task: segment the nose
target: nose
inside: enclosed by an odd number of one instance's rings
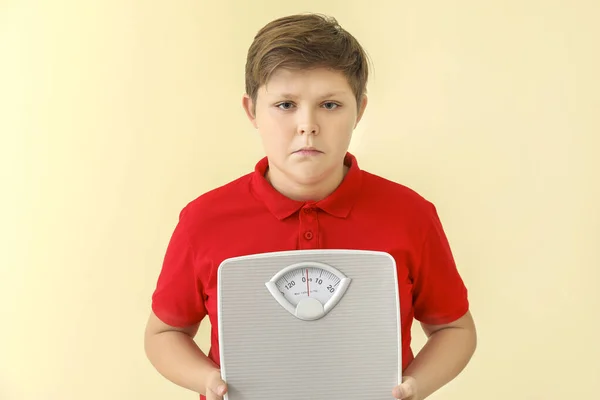
[[[303,135],[318,135],[319,131],[318,125],[314,123],[302,123],[298,125],[298,134]]]
[[[309,109],[304,109],[299,111],[296,115],[297,129],[297,133],[300,135],[317,135],[319,132],[319,126],[313,111]]]

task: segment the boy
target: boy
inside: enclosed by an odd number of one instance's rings
[[[198,197],[183,209],[168,247],[153,300],[145,337],[146,354],[157,370],[170,381],[194,391],[210,400],[221,399],[228,387],[220,378],[219,362],[216,279],[218,266],[225,258],[274,251],[322,248],[342,248],[386,251],[396,259],[401,303],[403,366],[403,382],[389,391],[397,399],[423,400],[458,375],[470,360],[476,345],[475,327],[469,309],[466,289],[457,270],[446,238],[434,206],[406,187],[361,170],[348,149],[353,131],[363,115],[367,102],[365,91],[368,76],[367,59],[359,43],[333,19],[309,14],[290,16],[273,21],[259,31],[249,50],[246,67],[246,94],[243,98],[243,107],[250,121],[260,134],[266,157],[258,162],[253,172]],[[212,323],[211,350],[206,357],[192,340],[201,321],[206,315]],[[412,318],[419,319],[429,341],[415,358],[410,347]]]

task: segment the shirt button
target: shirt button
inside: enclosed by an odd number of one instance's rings
[[[308,214],[312,212],[313,211],[312,208],[304,208],[304,213]]]
[[[313,235],[311,231],[306,231],[308,232],[305,232],[304,236],[306,240],[311,240],[313,237]]]

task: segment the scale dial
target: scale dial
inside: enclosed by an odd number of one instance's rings
[[[305,320],[314,320],[323,317],[337,304],[346,291],[351,280],[338,270],[326,264],[315,262],[303,262],[288,266],[279,271],[266,285],[271,294],[285,309],[298,318]]]

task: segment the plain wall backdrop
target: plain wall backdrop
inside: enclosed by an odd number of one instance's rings
[[[306,1],[290,4],[278,1],[28,1],[0,1],[0,383],[0,400],[66,400],[193,399],[197,396],[164,380],[150,365],[143,352],[143,331],[165,248],[182,206],[202,193],[250,171],[262,154],[258,136],[242,111],[245,55],[254,35],[267,21],[287,14],[311,11],[333,15],[363,43],[374,65],[369,86],[370,102],[351,147],[363,168],[412,187],[437,205],[470,295],[479,334],[479,350],[461,376],[431,398],[448,400],[481,399],[590,399],[599,397],[600,353],[600,211],[600,137],[599,1],[520,1],[478,2]],[[197,343],[207,350],[209,325],[203,324]],[[416,324],[415,351],[425,340]]]

